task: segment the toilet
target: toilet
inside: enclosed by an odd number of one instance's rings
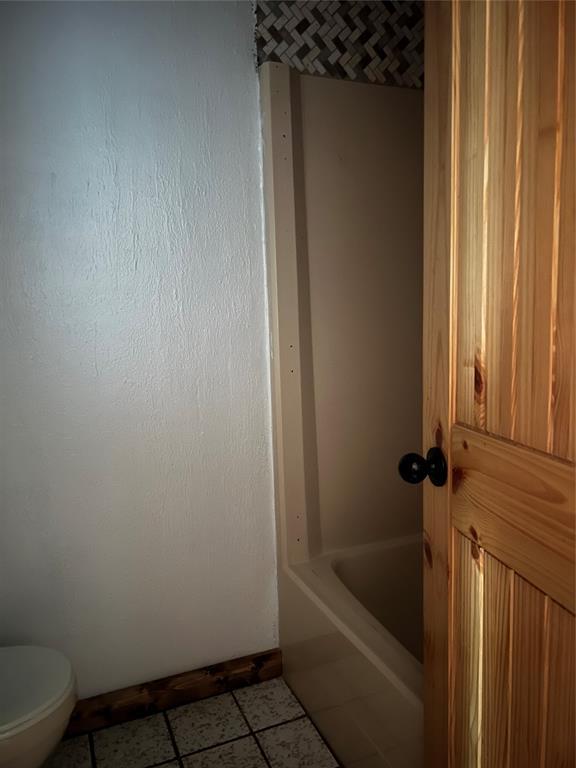
[[[33,646],[0,647],[0,768],[40,768],[49,757],[63,736],[76,701],[74,674],[70,663],[64,655],[52,649]]]

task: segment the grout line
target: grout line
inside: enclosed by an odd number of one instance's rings
[[[241,735],[227,740],[222,742],[218,742],[213,744],[209,746],[203,747],[186,753],[181,757],[184,758],[206,752],[220,747],[229,745],[241,740],[248,738],[253,734],[250,733],[245,733]]]
[[[291,724],[300,720],[305,719],[309,719],[307,713],[282,721],[266,727],[255,730],[254,733],[262,733],[287,724]]]
[[[334,759],[338,767],[339,768],[341,764],[339,760],[323,736],[314,722],[311,716],[304,706],[302,702],[282,675],[281,678],[284,683],[300,706],[304,713],[304,717],[308,719],[317,733],[322,742],[327,748]],[[285,722],[293,722],[303,718],[301,716]],[[269,726],[273,728],[277,726]],[[261,730],[269,730],[267,728]]]
[[[241,714],[244,721],[250,732],[250,734],[254,732],[252,727],[246,715],[245,714],[243,709],[235,695],[233,691],[229,691],[237,707]]]
[[[220,692],[187,701],[185,701],[160,709],[153,705],[151,706],[150,710],[116,722],[85,729],[77,733],[69,735],[65,734],[62,741],[65,741],[105,730],[141,720],[157,715],[161,715],[165,712],[169,712],[184,706],[188,706],[195,703],[230,694],[237,690],[241,690],[273,680],[281,679],[281,674],[269,680],[250,682],[237,685],[233,688],[228,687]]]
[[[92,768],[97,768],[97,763],[95,751],[95,745],[93,735],[94,731],[89,731],[91,732],[70,738],[82,738],[83,736],[87,736],[89,740],[89,748]],[[178,757],[178,752],[175,746],[176,757],[171,757],[168,759],[145,767],[147,768],[157,768],[174,762],[175,758],[181,767],[181,763]],[[100,728],[95,732],[100,732],[107,729],[105,728]],[[129,723],[134,721],[125,721]],[[108,726],[111,728],[115,726]]]
[[[161,766],[164,766],[169,765],[175,762],[179,762],[177,758],[173,757],[169,759],[161,762],[160,763],[156,763],[150,766],[146,766],[146,768],[161,768]]]
[[[91,733],[95,733],[124,725],[128,723],[136,722],[154,716],[162,715],[166,712],[170,712],[176,709],[220,696],[227,695],[230,691],[226,690],[221,692],[200,698],[182,702],[162,709],[158,709],[154,706],[148,711],[138,714],[127,719],[123,719],[118,722],[100,725],[70,736],[66,736],[63,740],[67,740],[71,738],[77,738]],[[150,767],[155,768],[155,766]]]
[[[299,700],[293,692],[289,689],[292,694],[303,710],[303,714],[287,720],[283,720],[275,724],[258,729],[253,729],[245,715],[240,704],[237,700],[233,692],[232,693],[233,697],[237,704],[252,734],[253,734],[267,765],[270,766],[270,763],[259,741],[258,736],[261,733],[272,730],[284,725],[289,724],[303,720],[307,720],[311,725],[317,734],[322,743],[330,753],[336,764],[337,768],[341,765],[336,756]]]
[[[96,768],[97,764],[95,752],[95,748],[93,736],[91,732],[87,734],[88,736],[90,756],[91,764],[92,768]]]
[[[179,767],[183,768],[183,763],[175,736],[173,732],[171,724],[165,710],[162,715],[166,724],[167,728],[172,744]]]
[[[117,722],[104,725],[100,725],[90,729],[89,730],[66,738],[76,738],[80,736],[97,733],[124,725],[130,723],[134,723],[150,717],[161,715],[167,710],[152,710],[141,714],[137,715],[128,719]],[[177,705],[175,708],[183,705]]]
[[[310,715],[303,705],[299,698],[288,684],[281,674],[280,678],[284,683],[294,698],[302,709],[303,714],[288,720],[284,720],[273,725],[258,729],[253,729],[246,717],[245,718],[249,728],[256,738],[258,745],[262,752],[262,748],[258,739],[257,734],[276,728],[283,725],[293,723],[303,719],[308,720],[316,732],[321,741],[328,750],[336,763],[337,768],[341,766],[340,762],[313,721]],[[244,715],[242,708],[232,691],[233,697],[242,713]],[[264,755],[268,766],[270,764],[264,753]]]
[[[310,716],[305,711],[305,714],[289,720],[283,721],[274,725],[268,726],[259,730],[254,732],[256,736],[264,732],[278,728],[287,724],[291,724],[303,720],[307,720],[316,732],[322,743],[330,753],[337,764],[337,766],[341,766],[336,756],[322,735]]]
[[[194,755],[227,745],[246,738],[253,738],[267,766],[271,768],[271,764],[258,739],[258,734],[289,724],[303,720],[309,721],[324,745],[329,751],[338,766],[341,765],[327,743],[293,691],[289,689],[302,708],[304,714],[256,730],[252,727],[233,690],[226,692],[231,695],[249,731],[241,735],[182,755],[180,751],[167,713],[181,705],[154,713],[150,713],[125,722],[133,722],[156,715],[161,715],[166,724],[175,755],[167,760],[154,764],[148,768],[159,768],[176,761],[180,768],[184,768],[183,758]],[[89,740],[90,755],[92,768],[97,768],[94,739],[93,734],[116,726],[103,726],[87,733]],[[215,698],[224,694],[215,694],[205,699]]]
[[[269,768],[271,768],[271,765],[256,735],[256,734],[242,708],[233,691],[230,692],[246,724],[253,739],[256,744],[259,751],[262,756],[266,766]]]
[[[255,734],[252,734],[252,738],[253,738],[262,757],[266,766],[269,768],[271,768],[271,763],[270,763],[266,754],[261,744]]]

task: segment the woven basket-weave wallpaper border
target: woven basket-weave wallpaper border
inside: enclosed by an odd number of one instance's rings
[[[285,63],[302,72],[358,81],[416,88],[421,88],[423,83],[424,21],[422,0],[382,0],[378,2],[331,0],[256,0],[256,38],[258,62],[273,61]]]

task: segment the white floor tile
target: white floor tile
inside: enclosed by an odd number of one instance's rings
[[[175,753],[166,723],[163,715],[159,714],[142,719],[133,721],[96,732],[93,735],[97,768],[148,768],[160,762],[169,760],[175,757]]]
[[[250,733],[241,712],[231,694],[223,694],[176,708],[167,713],[179,751],[183,755],[202,749],[214,746]]]
[[[281,725],[258,733],[257,737],[272,768],[337,768],[337,762],[323,741],[310,720],[303,718],[303,719]]]
[[[258,730],[282,723],[305,715],[304,711],[292,692],[281,677],[272,680],[235,691],[235,697],[253,730]]]

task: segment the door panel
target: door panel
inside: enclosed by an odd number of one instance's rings
[[[460,619],[454,624],[453,655],[454,671],[452,765],[467,766],[526,768],[530,766],[574,766],[574,703],[573,690],[575,637],[573,615],[462,535],[456,533],[454,541],[454,591]]]
[[[454,128],[455,148],[453,230],[457,255],[457,334],[456,413],[457,421],[565,458],[574,458],[574,370],[571,359],[574,347],[574,280],[573,275],[574,207],[574,3],[543,2],[489,2],[457,3],[454,7]]]
[[[424,495],[425,625],[425,732],[427,765],[453,768],[574,767],[575,704],[574,693],[576,501],[575,324],[576,269],[575,258],[575,77],[576,3],[566,1],[458,2],[427,4],[425,190],[424,449],[438,444],[448,456],[451,473],[447,489],[427,488]]]
[[[574,688],[576,677],[576,637],[574,616],[554,603],[550,601],[549,630],[549,643],[548,706],[545,741],[546,767],[551,768],[567,768],[576,764],[576,737],[575,728],[576,718]]]

